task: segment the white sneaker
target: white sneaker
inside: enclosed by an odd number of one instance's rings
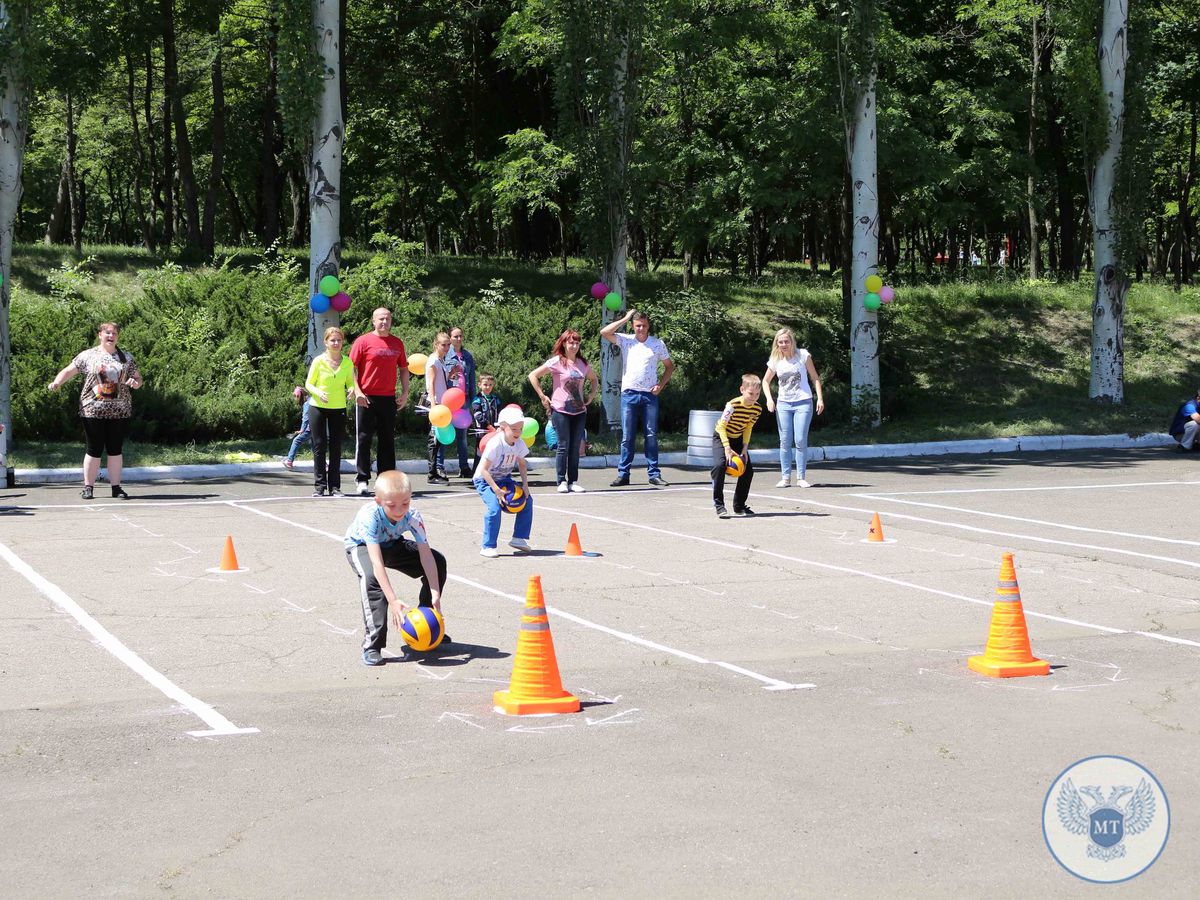
[[[488,558],[495,558],[499,556],[498,550],[494,547],[483,547],[480,552],[480,556]]]
[[[564,481],[559,483],[557,487],[557,493],[567,493],[569,489],[568,483]]]
[[[578,482],[570,483],[569,490],[573,493],[583,493],[587,490],[581,486]]]
[[[797,482],[797,486],[801,488],[809,488],[812,486],[809,482],[804,479],[799,479]]]
[[[509,541],[509,546],[521,554],[527,554],[531,552],[532,548],[528,540],[519,538],[514,538]]]
[[[789,488],[791,485],[790,475],[789,477],[782,478],[776,483],[775,488]]]
[[[361,482],[357,482],[357,493],[363,496],[367,496],[371,493],[368,482],[359,481]]]

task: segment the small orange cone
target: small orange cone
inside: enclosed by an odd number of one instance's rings
[[[509,689],[494,692],[494,710],[509,715],[519,715],[579,712],[580,700],[563,689],[556,658],[539,575],[530,576],[527,587],[526,606],[523,613]]]
[[[234,547],[232,536],[227,535],[219,567],[219,571],[239,571],[239,566]]]
[[[584,555],[579,536],[576,524],[572,522],[567,543],[564,552],[566,556],[580,557]]]
[[[884,536],[879,514],[875,512],[869,527],[868,542],[885,542]]]
[[[1049,674],[1049,663],[1033,657],[1014,566],[1012,553],[1004,553],[1002,560],[986,648],[983,655],[968,658],[968,667],[972,670],[991,677],[1011,677]]]

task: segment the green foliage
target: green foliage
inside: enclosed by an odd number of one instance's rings
[[[48,275],[51,296],[58,301],[79,301],[84,299],[85,288],[94,280],[94,274],[91,270],[96,262],[96,257],[92,255],[76,262],[64,261],[59,268]]]

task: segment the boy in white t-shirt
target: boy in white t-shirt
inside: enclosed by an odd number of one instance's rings
[[[486,445],[481,448],[480,460],[474,475],[473,483],[485,505],[481,556],[492,558],[498,557],[497,545],[501,521],[501,502],[508,491],[517,486],[512,476],[514,468],[520,472],[520,488],[525,499],[523,507],[516,513],[512,538],[508,543],[518,554],[528,554],[532,549],[528,539],[531,532],[533,513],[533,500],[529,490],[525,458],[528,454],[528,448],[521,437],[525,418],[520,408],[514,405],[501,410],[497,419],[497,430],[486,439]]]

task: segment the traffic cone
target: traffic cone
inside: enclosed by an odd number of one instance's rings
[[[572,522],[567,543],[564,552],[566,556],[580,557],[584,555],[579,536],[576,524]]]
[[[868,542],[885,542],[884,536],[879,514],[875,512],[869,527]]]
[[[218,570],[220,571],[233,572],[239,571],[239,566],[234,547],[232,536],[227,535]]]
[[[968,667],[972,670],[991,677],[1011,677],[1049,674],[1049,663],[1033,657],[1014,566],[1012,553],[1004,553],[1002,560],[986,648],[983,655],[968,658]]]
[[[494,692],[494,708],[498,712],[510,715],[519,715],[579,712],[581,703],[578,698],[563,690],[546,611],[540,576],[530,576],[527,587],[526,606],[523,613],[509,689]]]

